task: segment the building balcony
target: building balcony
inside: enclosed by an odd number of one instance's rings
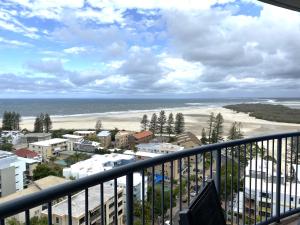
[[[186,209],[200,191],[208,179],[214,179],[226,220],[228,224],[270,224],[292,218],[299,219],[293,216],[300,212],[300,187],[298,167],[300,163],[300,132],[278,134],[218,143],[198,147],[188,150],[181,150],[150,159],[138,161],[96,174],[49,188],[41,191],[0,205],[0,225],[9,224],[13,217],[22,216],[25,224],[30,224],[30,218],[36,215],[36,209],[40,206],[44,206],[40,215],[44,215],[49,224],[111,224],[118,225],[147,224],[179,224],[178,215],[181,210]],[[133,173],[140,173],[142,178],[141,188],[136,190]],[[125,189],[118,186],[118,178],[126,177]],[[257,176],[263,172],[266,176],[265,180]],[[277,179],[271,183],[272,179],[267,179],[273,174]],[[244,176],[248,171],[252,171],[249,178]],[[290,177],[285,182],[281,182],[282,177]],[[191,169],[192,162],[195,169]],[[135,194],[137,190],[142,194]],[[95,209],[100,212],[95,214]],[[289,152],[290,158],[286,158]],[[248,168],[254,165],[255,168]],[[59,199],[63,204],[56,200]]]

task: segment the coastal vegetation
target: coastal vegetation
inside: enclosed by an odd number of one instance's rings
[[[168,134],[169,136],[172,134],[179,134],[183,133],[185,129],[185,125],[184,116],[182,113],[177,113],[175,117],[175,122],[174,119],[173,113],[169,113],[168,118],[164,110],[160,110],[158,117],[156,113],[153,113],[150,120],[149,120],[147,115],[145,114],[144,114],[140,123],[141,125],[141,129],[142,131],[147,130],[151,131],[154,134],[160,134],[160,135],[164,134]]]
[[[50,117],[48,113],[43,114],[42,112],[40,115],[36,117],[34,125],[34,132],[39,133],[44,133],[42,132],[48,133],[52,128],[52,122]]]
[[[21,115],[20,114],[13,111],[14,112],[9,112],[5,111],[2,118],[2,130],[20,130]]]
[[[223,141],[223,125],[224,121],[223,117],[221,113],[217,113],[216,117],[214,113],[211,113],[207,122],[208,124],[208,126],[207,131],[204,127],[202,130],[202,136],[201,138],[202,144],[209,144],[216,143],[222,141]],[[208,137],[207,135],[208,133]]]
[[[33,180],[37,180],[51,175],[56,176],[62,177],[62,168],[56,165],[45,164],[45,163],[43,164],[39,164],[33,171]]]
[[[258,119],[260,119],[272,121],[290,123],[300,123],[300,109],[293,109],[282,105],[278,105],[264,104],[258,103],[260,104],[242,104],[228,105],[223,107],[229,109],[239,112],[248,113],[249,115]]]

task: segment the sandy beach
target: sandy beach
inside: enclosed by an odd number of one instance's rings
[[[167,109],[165,110],[167,114],[171,112],[174,114],[181,111],[185,116],[186,130],[194,133],[199,137],[203,128],[207,127],[207,123],[208,117],[211,112],[218,113],[222,113],[224,120],[224,135],[225,137],[233,121],[242,122],[242,130],[245,136],[256,136],[275,133],[295,131],[300,130],[300,124],[281,123],[257,119],[244,113],[237,113],[231,110],[220,107],[208,108],[183,108]],[[152,113],[160,111],[158,110],[148,110],[146,111],[106,113],[79,115],[65,116],[52,116],[53,129],[58,129],[62,128],[67,129],[93,129],[98,119],[102,120],[103,129],[112,129],[114,128],[132,130],[140,130],[140,121],[143,114],[147,114],[150,119]],[[34,118],[28,118],[24,117],[20,126],[29,130],[33,130]]]

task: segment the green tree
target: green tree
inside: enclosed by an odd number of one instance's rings
[[[222,140],[223,140],[223,136],[222,138],[223,132],[223,124],[224,120],[222,114],[220,113],[219,112],[215,118],[214,126],[212,134],[211,141],[212,143],[216,143]]]
[[[185,128],[185,124],[184,117],[182,113],[177,113],[175,119],[175,132],[176,134],[180,134],[184,132]]]
[[[159,117],[157,118],[158,130],[158,131],[160,134],[161,136],[165,131],[165,125],[167,121],[166,121],[167,119],[166,118],[165,111],[163,110],[161,110],[159,114]]]
[[[209,117],[208,124],[208,142],[211,143],[212,143],[212,135],[214,127],[215,119],[214,113],[212,112]]]
[[[61,137],[65,134],[73,134],[74,132],[74,130],[72,129],[57,129],[59,130],[54,130],[50,131],[52,132],[52,138],[63,138]]]
[[[166,130],[169,135],[169,136],[174,133],[174,120],[173,113],[170,113],[168,117]]]
[[[161,215],[161,213],[162,205],[161,207],[162,193],[161,186],[157,187],[155,187],[154,194],[155,198],[154,199],[154,213],[156,218]],[[164,214],[166,214],[167,210],[170,209],[170,192],[169,190],[165,190],[164,193],[164,201],[165,203],[163,209]],[[148,194],[147,198],[150,204],[150,201],[152,193],[152,187],[149,187],[148,189],[147,196]],[[174,190],[173,197],[173,207],[177,206],[176,205],[176,194]]]
[[[52,128],[52,122],[50,117],[48,113],[47,112],[44,116],[43,124],[44,128],[44,130],[47,134]]]
[[[141,130],[143,131],[147,130],[149,126],[149,122],[148,117],[146,114],[144,114],[142,119],[140,123],[141,123]]]
[[[4,143],[0,144],[0,149],[6,151],[12,151],[13,149],[13,144],[9,143]]]
[[[238,165],[235,161],[231,162],[231,159],[227,164],[227,174],[226,171],[226,165],[223,165],[221,168],[221,198],[224,199],[225,199],[225,193],[227,196],[227,198],[228,200],[231,193],[231,188],[233,189],[233,194],[237,192],[238,190],[237,191],[238,175]],[[225,191],[225,178],[227,179],[226,182],[226,194]],[[231,186],[231,181],[232,179],[233,186],[232,188]]]
[[[55,176],[62,176],[62,169],[58,166],[50,166],[46,164],[39,164],[33,171],[33,179],[36,180],[52,175]]]
[[[229,135],[228,135],[227,139],[230,140],[242,139],[244,136],[242,132],[241,131],[241,127],[242,125],[239,121],[239,123],[237,122],[233,122],[229,131]]]
[[[202,145],[206,145],[208,142],[208,138],[207,137],[205,128],[202,129],[201,141]]]
[[[35,217],[37,216],[33,217],[30,219],[30,224],[33,225],[48,225],[48,221],[47,217],[44,216],[40,217]]]
[[[43,216],[44,217],[35,217],[37,216],[30,218],[30,224],[33,225],[48,225],[48,222],[47,217]],[[7,220],[7,224],[10,225],[25,225],[21,223],[15,218],[10,218],[12,219]]]
[[[153,113],[153,114],[150,121],[149,130],[154,134],[156,134],[158,126],[157,121],[157,117],[156,113]]]
[[[37,133],[42,133],[43,131],[43,122],[40,117],[41,116],[37,116],[35,120],[34,127],[34,132]]]
[[[20,130],[20,125],[21,117],[19,113],[13,112],[9,112],[5,111],[2,118],[2,130]]]
[[[99,119],[98,119],[95,126],[96,131],[99,132],[101,130],[102,126],[102,121]]]
[[[76,151],[76,153],[72,155],[65,159],[66,163],[69,165],[71,165],[77,163],[77,162],[85,160],[90,158],[91,156],[88,155],[83,153],[77,153]]]
[[[115,137],[116,135],[119,131],[119,129],[118,128],[114,128],[114,129],[110,131],[111,135],[111,140],[114,141],[115,141]]]

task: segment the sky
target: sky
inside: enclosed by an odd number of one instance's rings
[[[157,98],[186,98],[287,97],[300,97],[300,13],[272,6],[252,0],[98,0],[0,0],[0,98]]]

